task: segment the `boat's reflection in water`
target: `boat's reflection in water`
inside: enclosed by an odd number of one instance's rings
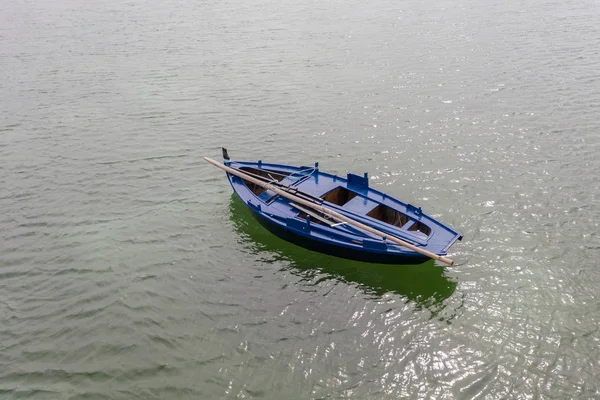
[[[456,288],[456,283],[444,277],[444,267],[434,265],[433,260],[419,265],[394,265],[374,264],[348,260],[310,251],[278,238],[263,227],[254,219],[250,211],[237,195],[233,194],[230,203],[230,218],[239,235],[254,252],[268,252],[273,259],[289,262],[293,273],[309,278],[317,272],[323,273],[334,279],[358,284],[365,293],[377,296],[390,292],[396,293],[416,302],[420,306],[426,307],[435,313],[441,311],[444,300],[451,296]]]

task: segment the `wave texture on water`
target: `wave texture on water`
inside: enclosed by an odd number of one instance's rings
[[[437,398],[597,398],[600,392],[599,265],[600,172],[598,6],[587,1],[518,3],[345,1],[319,2],[230,1],[22,2],[7,0],[0,15],[0,243],[0,397],[36,399],[215,398]],[[371,184],[423,209],[464,233],[466,239],[452,248],[456,266],[380,266],[342,260],[305,251],[278,239],[256,225],[244,205],[234,197],[222,173],[203,162],[201,155],[218,157],[220,146],[228,147],[233,157],[304,164],[321,161],[321,168],[338,174],[370,172]]]

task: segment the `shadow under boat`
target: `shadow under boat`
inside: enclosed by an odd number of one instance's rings
[[[434,265],[434,260],[416,265],[393,265],[368,263],[339,258],[307,250],[277,237],[270,232],[256,221],[247,207],[237,195],[233,193],[230,201],[231,221],[240,236],[248,242],[253,251],[266,252],[275,259],[289,262],[293,268],[292,272],[308,279],[317,272],[326,273],[330,278],[358,284],[365,293],[378,296],[391,292],[398,294],[434,311],[440,311],[443,306],[443,301],[453,294],[458,284],[444,276],[444,267]]]

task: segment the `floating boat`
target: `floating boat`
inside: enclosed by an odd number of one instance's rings
[[[370,187],[367,173],[361,176],[349,172],[345,178],[321,171],[317,163],[310,167],[270,163],[230,160],[227,150],[223,149],[224,165],[206,157],[208,162],[225,170],[230,183],[234,191],[248,207],[257,221],[275,235],[307,249],[344,258],[374,263],[393,264],[418,264],[432,258],[451,265],[453,261],[445,256],[452,245],[463,237],[460,233],[424,213],[420,207],[405,203],[385,193]]]

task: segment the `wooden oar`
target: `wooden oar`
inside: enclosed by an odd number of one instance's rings
[[[271,190],[276,193],[297,203],[321,212],[352,225],[377,235],[421,254],[449,265],[453,265],[454,261],[448,258],[420,248],[389,234],[383,232],[348,217],[332,209],[311,202],[289,193],[268,183],[264,182],[236,169],[224,165],[208,157],[204,157],[205,160],[217,167],[222,169],[231,174],[262,187]]]

